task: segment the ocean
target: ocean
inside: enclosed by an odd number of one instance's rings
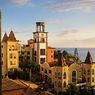
[[[83,63],[85,59],[88,51],[90,51],[93,61],[95,62],[95,48],[77,48],[78,50],[79,57],[82,61]],[[56,48],[56,50],[65,50],[69,53],[73,54],[74,56],[74,52],[75,48]]]

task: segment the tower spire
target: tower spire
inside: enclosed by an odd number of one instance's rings
[[[76,59],[77,62],[79,58],[78,50],[79,49],[75,48],[74,53],[74,55]]]
[[[89,51],[88,51],[85,61],[86,64],[92,64],[93,62],[93,60]]]

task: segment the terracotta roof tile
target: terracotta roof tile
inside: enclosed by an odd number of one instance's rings
[[[2,91],[4,92],[5,91],[9,91],[21,89],[27,88],[27,86],[25,85],[21,85],[21,83],[17,83],[14,81],[10,79],[3,79],[2,84]]]

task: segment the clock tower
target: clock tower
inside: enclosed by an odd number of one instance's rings
[[[34,61],[39,64],[44,64],[47,60],[47,53],[48,39],[47,41],[48,35],[47,37],[48,32],[45,32],[45,27],[44,22],[36,22],[36,32],[33,33],[34,39]]]

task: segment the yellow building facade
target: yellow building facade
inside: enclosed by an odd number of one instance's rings
[[[18,41],[17,41],[13,32],[12,30],[9,35],[9,38],[5,32],[3,39],[2,40],[2,68],[3,76],[5,77],[7,75],[8,71],[16,69],[20,68],[19,67],[19,61],[18,48]]]
[[[29,41],[28,39],[28,44],[26,45],[21,46],[21,48],[19,56],[22,56],[23,58],[27,57],[27,60],[29,60],[33,61],[33,55],[34,45],[34,41],[35,40],[31,39]]]
[[[45,71],[46,69],[48,73],[46,73],[46,75],[50,78],[52,82],[51,82],[54,86],[54,88],[57,93],[66,91],[66,88],[67,90],[69,84],[73,84],[73,83],[77,85],[78,86],[85,85],[89,87],[89,86],[91,87],[95,86],[95,63],[94,63],[90,54],[90,52],[88,52],[86,57],[85,62],[81,63],[79,63],[73,62],[72,64],[68,65],[68,63],[61,54],[61,58],[59,55],[58,62],[50,63],[45,63],[40,65],[40,73],[44,76],[45,76]],[[52,73],[49,73],[49,71],[50,69]]]
[[[95,62],[93,62],[93,60],[91,56],[90,52],[88,52],[84,63],[83,62],[84,74],[85,80],[87,84],[87,86],[95,86]]]

